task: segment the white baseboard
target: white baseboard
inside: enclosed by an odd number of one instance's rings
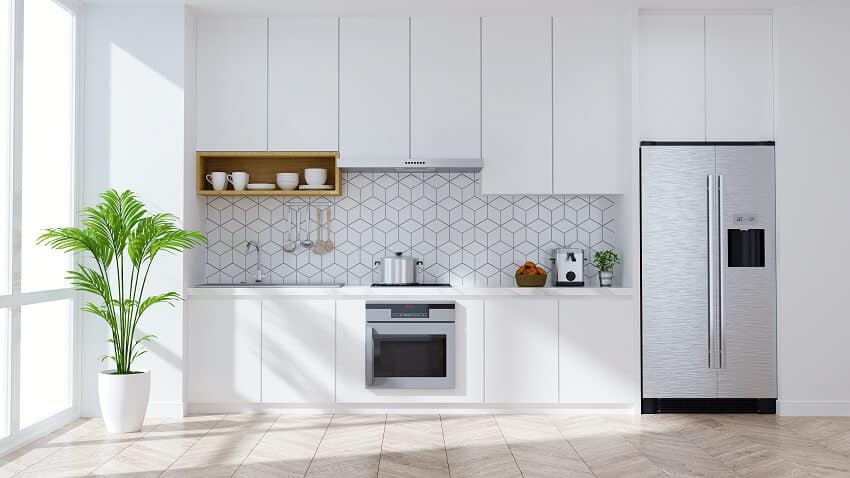
[[[147,409],[146,416],[150,417],[165,418],[183,418],[185,407],[183,402],[166,402],[149,402]],[[92,418],[101,416],[99,404],[96,400],[84,401],[81,407],[81,417]]]
[[[297,404],[217,403],[189,403],[186,408],[189,415],[229,413],[294,413],[326,413],[371,414],[393,413],[406,414],[496,414],[517,413],[540,414],[635,414],[635,408],[628,404],[593,405],[583,404],[576,406],[563,405],[557,406],[543,406],[535,404],[506,405],[478,404],[469,403],[461,404],[360,404]]]
[[[850,401],[839,402],[827,401],[791,401],[779,400],[777,403],[777,414],[784,416],[850,416]]]

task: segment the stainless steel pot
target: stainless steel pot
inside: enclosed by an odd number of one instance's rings
[[[423,265],[422,261],[410,256],[403,256],[401,252],[397,252],[392,256],[386,257],[382,260],[375,261],[374,265],[378,268],[378,272],[377,283],[387,285],[400,285],[413,284],[417,283],[417,267]]]

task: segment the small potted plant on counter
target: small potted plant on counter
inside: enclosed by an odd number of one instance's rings
[[[172,305],[181,298],[177,292],[166,292],[145,297],[145,287],[152,264],[159,252],[176,253],[206,242],[205,237],[199,232],[183,230],[176,226],[177,218],[170,214],[148,214],[143,205],[131,191],[108,190],[100,195],[101,203],[82,212],[82,228],[68,227],[46,229],[37,242],[68,253],[88,252],[90,256],[80,261],[75,270],[68,271],[68,277],[76,290],[92,294],[98,298],[98,303],[88,301],[82,310],[100,317],[109,325],[112,355],[104,356],[102,360],[111,359],[116,368],[100,372],[98,379],[98,393],[101,411],[106,427],[113,434],[139,431],[144,420],[150,392],[150,371],[133,369],[133,361],[146,352],[139,345],[155,337],[151,335],[137,336],[137,325],[141,317],[151,306],[161,303]]]
[[[615,251],[611,250],[604,250],[595,252],[593,261],[593,265],[599,270],[599,277],[600,287],[611,287],[613,282],[614,275],[613,270],[615,265],[622,261]]]

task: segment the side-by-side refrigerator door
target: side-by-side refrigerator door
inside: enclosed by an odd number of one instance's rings
[[[714,146],[643,146],[641,150],[641,220],[643,397],[648,398],[714,398],[717,393],[717,374],[710,361],[712,344],[709,339],[711,323],[710,299],[709,247],[716,236],[717,220],[711,207],[716,202],[715,151]]]
[[[775,171],[773,146],[718,146],[716,154],[716,170],[718,182],[718,206],[722,224],[720,233],[721,257],[719,292],[719,330],[721,357],[718,373],[718,394],[724,398],[773,398],[777,397],[776,368],[776,280],[775,247]]]

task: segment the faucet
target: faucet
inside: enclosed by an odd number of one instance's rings
[[[256,251],[256,268],[254,274],[254,278],[253,282],[258,283],[263,281],[264,277],[261,266],[260,255],[260,248],[257,242],[253,241],[247,241],[245,244],[245,252],[247,256],[253,247]],[[248,269],[246,264],[245,271],[245,282],[247,282]]]

